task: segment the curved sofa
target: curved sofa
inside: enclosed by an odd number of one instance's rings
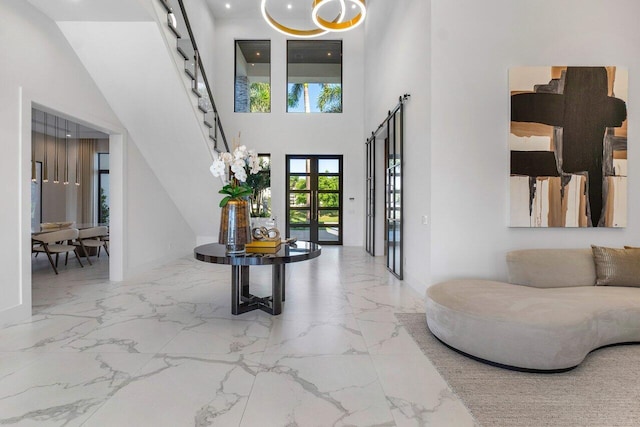
[[[509,283],[483,280],[455,280],[432,285],[426,291],[426,314],[428,327],[435,336],[447,345],[472,357],[508,368],[531,371],[563,371],[576,367],[592,350],[608,345],[640,341],[640,289],[632,287],[596,286],[596,272],[591,249],[537,249],[516,251],[507,254]]]

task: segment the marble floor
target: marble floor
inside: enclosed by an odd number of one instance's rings
[[[238,316],[230,315],[229,267],[198,262],[188,257],[176,260],[123,283],[108,281],[108,260],[103,256],[97,264],[81,269],[72,258],[56,277],[44,257],[33,261],[34,315],[30,320],[0,328],[0,425],[33,426],[292,426],[474,426],[474,420],[396,319],[394,312],[423,312],[421,296],[386,272],[383,259],[369,257],[361,248],[327,247],[319,258],[287,266],[287,293],[283,313],[274,317],[258,310]],[[251,267],[253,294],[269,294],[270,267]]]

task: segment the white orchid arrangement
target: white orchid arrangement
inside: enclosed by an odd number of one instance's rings
[[[218,155],[211,165],[210,170],[214,177],[221,177],[225,186],[218,192],[227,196],[220,201],[220,207],[224,207],[230,200],[236,200],[252,195],[252,188],[246,182],[249,174],[257,174],[260,170],[260,162],[256,150],[247,150],[246,146],[242,145],[234,149],[233,153],[225,152]],[[227,180],[226,173],[229,167],[231,170],[231,179]]]

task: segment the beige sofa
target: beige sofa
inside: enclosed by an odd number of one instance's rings
[[[433,285],[426,291],[426,314],[428,327],[436,337],[449,346],[472,357],[513,369],[539,371],[563,371],[575,367],[593,350],[607,345],[640,341],[640,287],[596,286],[596,269],[592,252],[588,249],[539,249],[515,251],[507,254],[509,283],[481,280],[454,280]]]

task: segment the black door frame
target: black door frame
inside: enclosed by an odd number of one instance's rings
[[[366,197],[365,205],[366,204],[365,213],[366,217],[365,222],[365,249],[370,255],[375,256],[375,240],[376,236],[375,231],[375,221],[376,209],[375,211],[376,195],[375,193],[376,189],[375,185],[376,175],[376,146],[375,148],[376,139],[375,134],[366,142]]]
[[[386,163],[385,180],[385,250],[387,258],[387,269],[394,275],[402,280],[404,259],[403,254],[403,190],[402,182],[403,132],[403,104],[401,103],[398,109],[391,115],[387,123],[387,136],[385,140],[385,159]]]
[[[343,230],[344,226],[343,219],[343,155],[286,155],[286,178],[285,182],[286,188],[286,208],[285,212],[286,220],[286,237],[291,236],[291,225],[298,226],[308,226],[310,231],[309,241],[325,245],[343,245]],[[319,212],[326,210],[336,210],[336,207],[319,207],[318,192],[323,193],[333,193],[338,194],[338,239],[334,241],[329,241],[319,240],[318,231],[323,226],[319,222]],[[318,173],[318,160],[329,159],[338,160],[339,164],[339,169],[337,174],[339,178],[338,190],[334,191],[330,190],[318,190],[318,178],[322,176],[335,176],[337,173]],[[309,188],[304,190],[292,190],[290,187],[290,177],[306,175],[302,173],[291,173],[290,168],[290,159],[310,159],[309,184]],[[308,207],[294,208],[293,210],[309,211],[309,223],[293,224],[290,223],[290,214],[292,209],[290,201],[291,195],[298,193],[309,193],[310,201]]]
[[[365,250],[375,257],[375,227],[376,219],[375,202],[376,198],[375,189],[375,157],[377,134],[384,134],[384,171],[385,175],[384,196],[385,213],[384,218],[384,239],[386,262],[387,269],[402,281],[404,262],[403,233],[403,188],[402,184],[403,176],[402,172],[404,136],[404,104],[409,98],[410,94],[405,94],[399,97],[399,102],[394,109],[389,111],[387,116],[366,141],[366,179],[365,234]]]

